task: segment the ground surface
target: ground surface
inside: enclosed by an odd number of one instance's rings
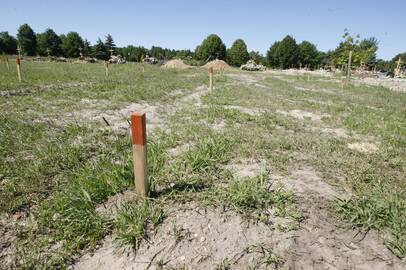
[[[100,64],[77,65],[23,62],[24,83],[16,83],[14,69],[0,68],[0,137],[1,141],[0,184],[0,268],[16,268],[135,269],[406,269],[406,197],[405,193],[406,147],[406,95],[401,91],[392,91],[381,86],[364,85],[356,78],[356,85],[342,86],[341,78],[317,74],[270,71],[254,73],[231,70],[215,76],[215,88],[211,93],[207,87],[207,75],[204,69],[175,70],[146,66],[144,73],[141,65],[112,66],[107,79]],[[132,165],[128,118],[132,111],[147,112],[149,176],[152,192],[149,201],[137,199],[132,191]]]

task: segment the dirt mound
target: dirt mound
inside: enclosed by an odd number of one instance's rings
[[[162,68],[169,68],[184,69],[191,68],[191,66],[185,64],[182,60],[178,59],[174,59],[169,61],[163,65],[162,64]]]
[[[222,70],[229,69],[230,67],[225,61],[216,59],[216,60],[211,61],[205,64],[203,67],[208,69],[208,68],[212,67],[215,70]]]

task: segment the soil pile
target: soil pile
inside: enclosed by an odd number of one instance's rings
[[[225,61],[216,59],[216,60],[211,61],[205,64],[203,67],[208,69],[208,68],[212,67],[215,70],[222,70],[229,69],[230,67]]]
[[[185,69],[192,67],[190,66],[185,64],[182,60],[178,59],[174,59],[169,61],[163,65],[162,64],[162,68],[168,68]]]

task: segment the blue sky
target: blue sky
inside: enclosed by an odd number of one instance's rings
[[[42,0],[0,0],[0,31],[8,31],[15,35],[19,25],[26,22],[37,32],[41,32],[50,27],[59,34],[74,30],[93,43],[100,37],[104,39],[105,34],[110,33],[119,47],[131,44],[149,47],[153,45],[177,49],[194,49],[208,34],[217,33],[229,47],[236,38],[243,38],[246,42],[249,50],[256,50],[264,54],[271,44],[290,33],[297,41],[308,40],[316,44],[319,49],[324,51],[335,48],[346,27],[354,34],[359,34],[363,37],[375,36],[380,42],[378,57],[388,60],[398,53],[406,51],[406,0],[395,0],[379,1],[375,0],[355,1],[344,0],[336,1],[323,0],[291,1],[252,0],[248,1],[236,0],[207,0],[203,1],[191,0],[157,0],[153,1],[129,0],[116,1]]]

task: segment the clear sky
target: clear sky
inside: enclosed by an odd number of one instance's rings
[[[319,50],[335,49],[346,27],[353,34],[359,34],[363,37],[375,36],[379,41],[378,58],[389,59],[398,53],[406,51],[406,0],[337,0],[285,0],[281,1],[263,0],[208,0],[202,1],[188,0],[119,0],[115,1],[93,0],[0,0],[0,31],[8,31],[15,36],[19,24],[27,23],[37,32],[41,32],[50,27],[60,34],[70,31],[75,31],[93,43],[100,37],[104,39],[105,34],[110,33],[119,47],[131,44],[149,47],[153,45],[177,49],[194,49],[208,34],[217,33],[229,47],[236,38],[243,38],[246,42],[249,50],[256,50],[265,53],[272,43],[288,34],[292,34],[297,41],[308,40],[316,44]]]

